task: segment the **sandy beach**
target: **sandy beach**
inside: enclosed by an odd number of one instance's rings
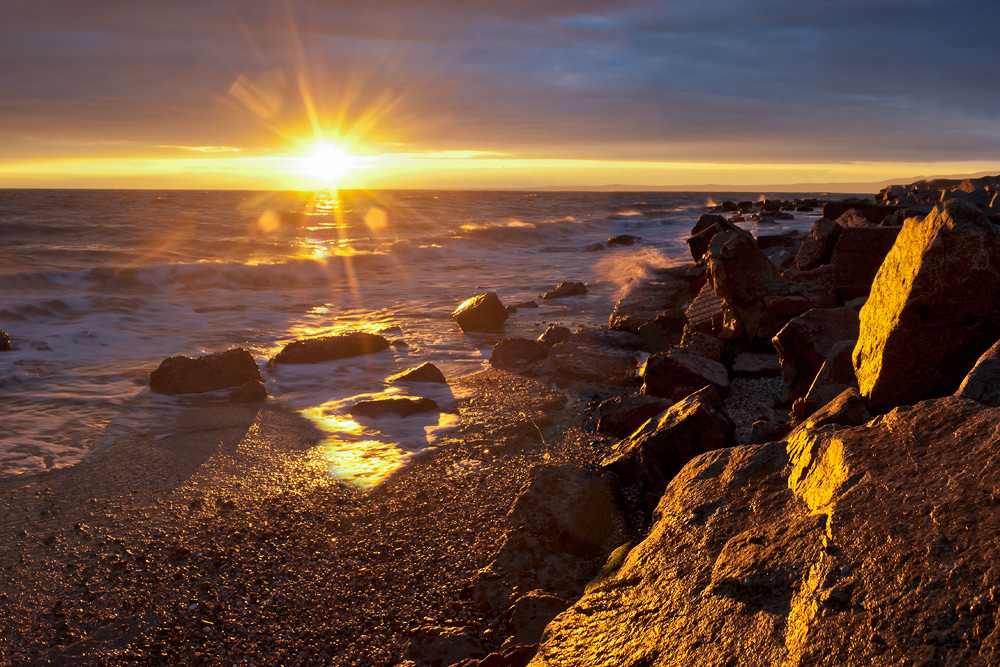
[[[582,432],[577,406],[563,407],[562,397],[531,380],[490,369],[452,382],[470,394],[458,403],[464,426],[437,449],[419,458],[369,493],[349,488],[332,479],[314,449],[321,436],[305,419],[272,401],[261,407],[222,403],[195,410],[170,429],[138,433],[76,466],[36,476],[6,479],[0,487],[0,538],[13,547],[0,551],[0,599],[7,611],[0,622],[0,660],[10,664],[288,664],[395,665],[408,635],[421,626],[459,626],[473,629],[486,647],[494,647],[505,638],[468,604],[473,574],[487,563],[503,534],[503,520],[533,464],[542,462],[594,464],[610,446],[598,436]]]

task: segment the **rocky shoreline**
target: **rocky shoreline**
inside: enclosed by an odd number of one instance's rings
[[[488,370],[454,379],[426,366],[392,380],[412,383],[414,397],[354,406],[370,418],[441,409],[419,393],[422,382],[461,387],[459,430],[368,494],[337,484],[314,453],[320,435],[305,420],[265,397],[257,364],[235,349],[196,360],[170,358],[150,377],[153,390],[180,394],[234,388],[166,433],[143,432],[71,469],[0,483],[0,535],[15,547],[0,551],[0,599],[9,611],[0,622],[0,661],[12,664],[295,664],[449,666],[740,664],[752,655],[754,664],[995,664],[997,660],[994,504],[998,491],[1000,284],[999,178],[890,187],[872,201],[726,202],[700,218],[690,237],[691,264],[661,271],[620,300],[606,327],[572,330],[554,325],[536,340],[502,337],[505,321],[517,313],[492,293],[471,297],[453,314],[457,327],[495,341]],[[380,352],[400,342],[360,333],[293,342],[270,363],[309,363]],[[824,212],[809,234],[766,234],[767,222],[792,211],[821,206]],[[562,283],[540,299],[586,293],[582,283]],[[734,224],[754,217],[756,236]]]

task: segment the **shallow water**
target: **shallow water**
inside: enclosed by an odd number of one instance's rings
[[[447,408],[457,399],[448,389],[386,385],[385,377],[430,360],[450,377],[482,368],[497,337],[462,335],[449,315],[465,297],[493,290],[508,304],[532,299],[564,280],[587,282],[589,294],[539,304],[539,309],[521,309],[506,325],[505,335],[537,336],[549,322],[571,326],[605,323],[618,296],[652,269],[689,260],[684,240],[709,199],[706,193],[571,193],[387,191],[322,194],[188,191],[0,190],[0,327],[9,333],[15,349],[0,354],[0,474],[15,474],[69,465],[135,427],[165,428],[195,398],[158,396],[148,390],[148,374],[166,357],[177,354],[199,355],[239,345],[251,350],[261,367],[270,395],[300,411],[329,434],[321,449],[335,476],[370,484],[434,443],[459,421]],[[266,370],[265,362],[290,340],[352,329],[376,331],[407,344],[369,357]],[[354,421],[345,412],[359,399],[382,394],[430,395],[447,409],[438,416]],[[586,246],[626,232],[643,238],[637,246],[587,253]],[[817,214],[799,214],[797,221],[766,226],[766,232],[808,227]],[[718,193],[713,199],[757,199],[761,193]]]

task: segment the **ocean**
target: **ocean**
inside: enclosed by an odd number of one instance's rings
[[[385,377],[429,360],[450,377],[484,368],[497,336],[462,335],[449,316],[458,304],[477,293],[495,290],[506,305],[536,299],[540,308],[519,310],[508,322],[503,335],[536,338],[551,322],[573,327],[605,324],[619,296],[654,269],[690,261],[685,241],[693,224],[712,201],[759,199],[762,193],[641,193],[462,191],[344,191],[328,193],[102,190],[0,190],[0,328],[8,332],[13,349],[0,353],[0,475],[14,475],[71,465],[128,433],[147,428],[169,447],[170,427],[185,410],[205,401],[224,401],[226,392],[199,397],[155,395],[148,389],[148,375],[166,356],[205,354],[243,345],[258,360],[270,395],[313,421],[327,435],[320,447],[332,474],[350,483],[372,484],[458,426],[458,416],[446,409],[459,397],[446,388],[423,391],[445,407],[440,415],[357,422],[346,411],[360,399],[416,391],[386,384]],[[291,340],[357,329],[378,332],[404,344],[373,356],[267,370],[265,362]],[[586,282],[588,294],[546,302],[537,297],[563,280]],[[809,228],[819,211],[795,214],[795,220],[761,226],[766,233]],[[588,252],[587,246],[626,232],[642,239],[637,245]],[[804,194],[763,193],[768,199],[800,199]]]

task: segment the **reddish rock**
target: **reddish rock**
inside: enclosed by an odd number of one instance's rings
[[[710,245],[712,238],[721,231],[734,231],[740,229],[721,215],[706,214],[701,216],[691,232],[691,236],[686,240],[693,259],[697,262],[702,260]]]
[[[802,399],[804,403],[805,416],[827,404],[848,389],[857,387],[852,360],[854,341],[842,341],[832,348],[805,395]]]
[[[584,283],[578,282],[560,282],[554,290],[543,293],[540,298],[547,300],[587,294],[587,289]]]
[[[849,426],[859,426],[872,420],[872,416],[865,401],[856,388],[848,388],[807,417],[794,429],[793,434],[809,429],[818,429],[826,425]]]
[[[694,354],[682,348],[673,348],[667,352],[655,354],[647,359],[642,375],[642,394],[658,396],[678,401],[709,384],[724,393],[729,387],[729,378],[727,368],[719,363]]]
[[[533,364],[526,372],[532,376],[543,377],[555,382],[560,386],[567,386],[576,383],[596,383],[604,385],[633,385],[637,383],[635,375],[639,349],[643,340],[637,335],[621,331],[585,329],[574,334],[568,339],[551,347],[537,343],[550,352],[544,359]]]
[[[181,355],[167,358],[150,374],[149,385],[153,392],[167,394],[177,394],[200,393],[240,386],[251,381],[262,381],[262,377],[253,356],[244,348],[234,348],[223,352],[194,358]]]
[[[491,353],[489,361],[491,366],[513,372],[521,372],[529,365],[545,358],[549,352],[549,346],[541,342],[522,338],[504,338],[495,345]]]
[[[490,292],[466,299],[452,314],[452,318],[463,332],[496,332],[502,329],[508,315],[501,301],[495,292]]]
[[[406,417],[416,414],[435,411],[439,409],[438,403],[429,398],[393,397],[361,401],[350,408],[349,413],[353,416],[357,416],[373,418],[379,418],[391,415]]]
[[[389,341],[380,335],[359,331],[308,339],[300,339],[287,344],[271,361],[271,365],[284,363],[289,364],[316,363],[377,353],[390,347]]]
[[[752,378],[771,377],[781,376],[781,365],[778,355],[773,353],[759,353],[743,352],[734,358],[731,368],[732,373],[734,377]]]
[[[432,363],[427,362],[420,365],[389,377],[386,381],[392,383],[417,383],[422,382],[440,384],[447,384],[447,380],[441,371]]]
[[[854,364],[861,392],[877,411],[955,392],[978,358],[1000,337],[1000,241],[993,226],[980,211],[956,199],[943,207],[938,206],[923,222],[905,225],[874,281],[870,298],[861,310],[860,336],[854,352]]]

